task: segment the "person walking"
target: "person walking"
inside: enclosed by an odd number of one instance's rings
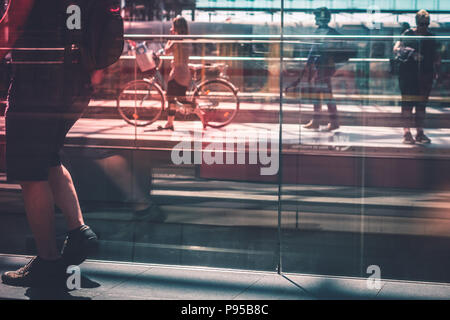
[[[177,104],[177,100],[184,100],[186,95],[187,88],[191,80],[191,75],[188,64],[191,51],[191,45],[187,43],[181,43],[181,40],[169,40],[164,49],[164,54],[173,54],[173,59],[171,65],[171,69],[167,86],[167,91],[166,95],[168,100],[168,116],[166,124],[164,126],[158,126],[158,130],[162,130],[166,129],[174,131],[174,122]],[[177,16],[172,21],[172,26],[169,32],[173,35],[185,35],[189,34],[187,21],[181,16]],[[197,108],[195,112],[204,125],[203,113]]]
[[[307,73],[309,77],[308,81],[311,83],[309,94],[313,101],[314,109],[313,119],[303,127],[307,129],[319,129],[320,117],[323,102],[327,103],[330,122],[327,125],[326,131],[332,131],[339,128],[339,124],[336,104],[333,97],[331,78],[336,70],[333,48],[326,43],[321,43],[313,46],[310,52],[306,68],[310,68]],[[329,26],[331,19],[331,13],[327,7],[321,7],[314,11],[316,24],[318,27],[315,32],[316,35],[339,35],[339,32]]]
[[[91,78],[92,73],[86,70],[81,63],[79,50],[67,50],[63,48],[73,47],[66,36],[66,25],[67,9],[64,1],[54,0],[14,0],[8,14],[14,17],[15,11],[27,12],[27,18],[13,31],[16,39],[12,52],[13,76],[8,95],[8,107],[6,113],[6,148],[7,180],[19,183],[22,189],[27,219],[36,244],[37,256],[23,267],[15,271],[9,271],[2,274],[2,281],[6,284],[23,286],[52,285],[63,279],[68,266],[81,264],[98,245],[97,236],[84,221],[73,182],[69,172],[60,161],[59,152],[63,146],[66,135],[88,105],[92,91]],[[55,205],[60,208],[67,222],[68,233],[62,250],[58,250],[55,235]]]
[[[431,139],[424,134],[424,125],[426,113],[426,107],[434,81],[437,77],[440,63],[440,56],[437,49],[437,42],[433,39],[426,39],[434,35],[429,31],[430,15],[426,10],[420,10],[416,15],[416,28],[406,30],[402,35],[407,36],[420,37],[410,39],[404,38],[396,43],[393,50],[395,55],[401,57],[402,62],[399,67],[399,85],[402,98],[401,105],[401,109],[404,126],[403,139],[403,143],[408,144],[413,144],[417,143],[424,144],[431,143]],[[416,126],[416,134],[415,138],[411,135],[410,126]],[[415,106],[415,112],[414,117],[412,111]]]

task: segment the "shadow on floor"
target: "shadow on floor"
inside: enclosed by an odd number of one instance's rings
[[[25,295],[27,297],[31,300],[90,300],[93,298],[82,296],[78,296],[71,294],[77,292],[77,290],[70,290],[63,286],[58,286],[56,287],[31,287],[26,290]],[[82,275],[81,280],[81,289],[89,289],[96,288],[100,287],[100,284]]]

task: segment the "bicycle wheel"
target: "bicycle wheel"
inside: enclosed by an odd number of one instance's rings
[[[128,123],[134,126],[146,126],[158,120],[163,110],[165,101],[163,92],[159,85],[145,80],[138,80],[127,83],[117,98],[117,105],[118,111],[122,118]]]
[[[200,84],[194,91],[194,99],[196,106],[204,112],[204,117],[207,124],[208,125],[215,128],[219,128],[227,125],[232,122],[239,110],[239,99],[237,95],[237,89],[228,81],[220,79],[216,79],[212,80],[208,80]]]

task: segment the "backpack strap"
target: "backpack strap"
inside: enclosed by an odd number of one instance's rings
[[[83,91],[81,87],[90,78],[90,74],[84,64],[83,59],[82,51],[84,43],[86,20],[85,6],[88,1],[86,0],[61,0],[63,7],[61,11],[64,19],[60,25],[62,26],[62,39],[64,46],[64,96],[70,100],[74,95],[78,95]],[[69,28],[70,24],[73,23],[70,16],[77,13],[69,10],[68,10],[71,5],[75,5],[80,8],[81,22],[80,28]],[[85,81],[81,80],[85,78]]]
[[[85,19],[85,15],[84,1],[76,0],[63,0],[64,4],[63,12],[65,17],[65,20],[63,24],[64,32],[64,37],[65,51],[68,64],[75,64],[80,63],[81,59],[81,55],[80,54],[83,43],[83,39],[84,29],[86,25]],[[68,9],[73,5],[77,5],[80,9],[80,13],[79,11],[81,21],[80,28],[69,28],[71,22],[70,18],[70,14],[77,14],[69,10]]]

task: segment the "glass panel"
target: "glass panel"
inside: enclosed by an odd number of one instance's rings
[[[448,250],[450,243],[450,225],[446,216],[448,209],[448,176],[449,124],[447,103],[449,92],[445,84],[448,72],[448,30],[445,26],[446,15],[431,14],[431,33],[441,36],[432,40],[430,35],[420,37],[410,30],[403,38],[399,37],[405,29],[401,23],[407,21],[415,28],[415,15],[386,16],[339,13],[331,15],[330,28],[314,26],[314,14],[285,13],[284,82],[288,90],[283,99],[282,224],[281,250],[283,272],[320,274],[340,276],[370,277],[376,272],[383,278],[448,282]],[[397,56],[407,62],[394,62],[394,46],[399,40],[403,45]],[[412,138],[404,139],[405,128],[411,128]],[[399,10],[401,1],[390,1]],[[355,8],[365,1],[355,1]],[[335,30],[344,36],[335,36]]]
[[[280,14],[257,11],[233,12],[194,10],[189,7],[174,7],[166,3],[164,8],[157,9],[127,0],[123,13],[126,40],[121,58],[111,66],[93,74],[94,88],[89,107],[68,134],[64,150],[63,162],[71,173],[86,222],[100,237],[100,248],[96,259],[187,265],[198,265],[257,270],[276,270],[278,259],[277,199],[279,92],[279,52]],[[2,233],[6,238],[1,247],[3,252],[35,254],[33,238],[28,229],[19,195],[15,193],[22,219],[17,223],[25,231],[21,234]],[[63,215],[57,215],[58,245],[64,240],[66,226]],[[184,32],[182,20],[171,21],[180,13],[188,24],[188,33]],[[174,130],[165,128],[174,109]],[[269,19],[269,24],[241,23],[247,19],[253,21]],[[11,237],[17,237],[16,246],[6,245]],[[19,237],[26,237],[28,242],[21,241]]]
[[[120,1],[126,36],[121,58],[106,69],[92,73],[93,90],[88,108],[64,114],[79,121],[69,130],[60,158],[71,174],[84,217],[100,238],[100,251],[93,257],[99,259],[303,273],[364,277],[380,272],[382,278],[450,282],[447,274],[450,227],[448,218],[449,160],[449,9],[444,1],[300,1],[202,1],[142,3],[138,1]],[[0,86],[0,194],[2,221],[0,225],[0,253],[36,254],[36,245],[26,218],[20,185],[6,178],[5,124],[4,113],[11,74],[19,72],[27,85],[13,89],[13,97],[35,102],[44,96],[46,108],[67,93],[59,86],[69,79],[61,71],[68,43],[57,37],[45,48],[39,46],[47,33],[44,25],[12,44],[2,43],[1,48],[15,45],[15,59],[3,49]],[[56,237],[59,250],[67,232],[65,204],[56,198]],[[432,12],[429,29],[436,37],[424,32],[419,36],[409,29],[416,27],[416,11],[423,6]],[[12,111],[21,111],[22,127],[33,128],[42,112],[26,113],[14,99]],[[3,41],[18,36],[7,17],[2,20]],[[41,131],[17,131],[40,144],[46,141]],[[40,157],[21,157],[34,167]],[[72,68],[69,78],[77,80],[81,69]],[[0,2],[0,16],[4,16],[9,1]],[[183,20],[171,21],[178,15],[184,17],[189,31],[185,33]],[[25,65],[38,65],[30,77]],[[40,8],[42,12],[54,19],[58,14]],[[36,24],[61,20],[38,18]],[[313,11],[327,5],[332,12],[323,11]]]
[[[85,184],[79,186],[81,202],[89,207],[85,215],[101,236],[101,249],[97,258],[117,260],[188,265],[198,265],[261,270],[275,270],[277,261],[277,186],[270,182],[274,180],[273,175],[261,180],[258,137],[267,134],[268,139],[278,119],[277,106],[272,106],[269,112],[264,109],[265,103],[278,94],[278,61],[270,74],[270,58],[279,57],[276,47],[266,40],[254,43],[253,37],[264,32],[250,25],[239,23],[240,18],[231,16],[232,23],[223,22],[227,15],[206,16],[202,13],[182,12],[188,23],[189,34],[185,36],[170,35],[172,21],[136,21],[136,15],[124,22],[128,41],[123,56],[116,66],[107,69],[105,77],[97,89],[98,104],[115,104],[114,97],[119,96],[120,114],[113,110],[104,142],[116,149],[95,147],[88,152],[92,155],[83,155],[78,167]],[[167,52],[159,56],[158,69],[146,69],[153,58],[149,52],[157,52],[166,47],[167,40],[182,42],[181,50],[190,50],[189,62],[193,84],[187,86],[186,97],[175,100],[177,112],[173,123],[175,130],[157,130],[167,124],[169,98],[167,92],[174,59],[186,52]],[[272,123],[270,127],[254,125],[252,118],[254,110],[266,112]],[[275,35],[280,32],[275,20],[268,29]],[[161,96],[165,98],[164,111],[159,115]],[[209,124],[204,130],[200,117]],[[112,132],[117,132],[116,139],[111,139]],[[201,110],[199,115],[194,108]]]

